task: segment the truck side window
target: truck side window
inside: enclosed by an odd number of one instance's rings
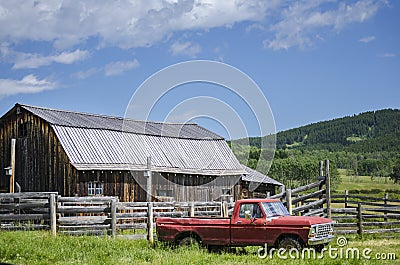
[[[262,218],[262,215],[261,210],[258,204],[256,203],[244,203],[240,205],[239,217],[241,218],[245,218],[245,212],[248,211],[252,217],[258,218]]]

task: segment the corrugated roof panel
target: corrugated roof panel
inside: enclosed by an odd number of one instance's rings
[[[222,137],[196,124],[170,123],[165,123],[124,119],[120,117],[114,117],[99,115],[51,109],[25,105],[19,105],[24,109],[40,117],[53,125],[94,129],[124,131],[132,133],[168,137],[191,139],[208,139],[210,140],[223,139]]]
[[[122,170],[129,168],[145,168],[147,163],[147,157],[151,155],[153,167],[161,170],[201,174],[221,174],[221,172],[226,172],[226,174],[241,174],[244,172],[242,167],[232,153],[224,140],[209,140],[185,139],[128,133],[124,133],[119,131],[94,129],[80,128],[52,125],[63,147],[73,164],[78,168],[83,168],[90,169],[90,165],[94,165],[92,169],[99,168],[102,164],[104,169],[111,168]]]
[[[243,166],[247,174],[246,174],[242,176],[242,180],[251,182],[262,183],[272,184],[274,185],[283,186],[285,185],[265,175],[258,171],[252,169],[246,166]]]

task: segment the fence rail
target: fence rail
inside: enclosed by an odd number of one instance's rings
[[[330,178],[329,165],[329,160],[320,162],[320,172],[317,181],[309,184],[292,189],[287,189],[278,194],[268,197],[272,199],[280,199],[288,209],[289,213],[297,215],[310,216],[324,216],[330,218],[331,214]]]
[[[389,199],[389,195],[387,194],[382,198],[367,196],[352,195],[345,191],[345,194],[332,195],[332,203],[338,204],[342,204],[343,208],[332,208],[332,219],[336,220],[335,228],[337,234],[346,234],[357,233],[360,235],[364,234],[394,232],[400,232],[400,205],[400,200],[396,199]]]
[[[158,217],[177,217],[198,216],[219,217],[228,215],[228,210],[229,204],[220,202],[119,202],[118,197],[62,197],[54,193],[4,193],[0,195],[0,229],[9,230],[29,230],[44,229],[51,230],[55,237],[56,232],[74,235],[95,235],[106,234],[114,236],[123,231],[130,230],[135,234],[138,230],[148,230],[155,227],[155,222]],[[149,218],[149,206],[151,209],[151,218]],[[139,231],[142,235],[143,231]]]

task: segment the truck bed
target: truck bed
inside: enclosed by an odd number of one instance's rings
[[[158,237],[162,237],[162,241],[167,241],[172,242],[176,239],[176,235],[180,234],[183,231],[190,233],[191,230],[201,237],[203,244],[210,245],[230,245],[230,232],[231,218],[226,218],[194,217],[195,218],[187,217],[182,218],[158,218],[157,223],[158,231],[157,229]],[[168,227],[168,232],[163,229],[164,225]]]

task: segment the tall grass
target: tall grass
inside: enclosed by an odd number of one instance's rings
[[[312,264],[320,265],[325,264],[395,264],[396,261],[361,260],[349,259],[331,259],[327,255],[323,259],[295,260],[291,259],[285,260],[279,259],[276,255],[272,258],[260,259],[257,255],[258,247],[247,247],[243,252],[240,248],[235,251],[227,251],[220,253],[210,253],[204,248],[193,247],[189,248],[173,247],[159,243],[151,248],[145,240],[130,240],[122,238],[111,239],[107,237],[81,236],[67,236],[59,235],[53,239],[48,232],[34,231],[20,231],[18,232],[0,232],[0,261],[15,264],[139,264],[203,264],[207,265],[214,264]],[[355,236],[349,237],[349,246],[366,247],[373,248],[373,253],[380,252],[395,252],[398,260],[400,257],[400,235],[394,234],[391,238],[365,237],[361,240]]]

